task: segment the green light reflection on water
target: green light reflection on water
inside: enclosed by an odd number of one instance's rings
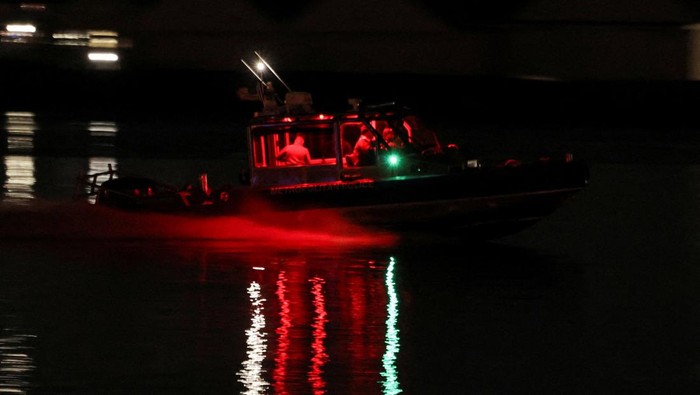
[[[386,336],[385,340],[386,344],[386,349],[382,359],[383,370],[380,375],[385,379],[381,381],[384,394],[397,394],[402,392],[398,379],[398,372],[395,363],[397,354],[399,350],[399,338],[397,325],[398,311],[398,299],[395,287],[394,276],[395,259],[391,257],[386,273],[386,278],[385,283],[387,287],[388,302],[387,309],[387,318],[386,322],[387,328]]]

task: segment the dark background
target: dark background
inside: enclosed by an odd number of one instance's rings
[[[254,62],[254,51],[262,53],[291,88],[313,93],[315,107],[324,109],[346,108],[348,97],[361,97],[366,103],[399,102],[414,108],[429,118],[459,123],[469,128],[488,124],[494,127],[559,127],[567,131],[578,127],[639,128],[659,131],[696,129],[699,125],[695,110],[700,92],[700,56],[696,55],[695,21],[700,20],[700,6],[694,1],[674,0],[638,1],[466,1],[457,5],[444,1],[403,1],[381,2],[306,1],[290,3],[239,1],[98,1],[57,0],[40,3],[46,7],[40,11],[22,8],[19,1],[0,1],[1,21],[32,21],[43,38],[24,44],[0,42],[0,110],[33,111],[45,117],[66,117],[80,119],[111,118],[121,122],[142,121],[153,123],[165,118],[195,128],[198,122],[218,123],[234,129],[242,125],[255,107],[238,101],[235,90],[242,85],[254,89],[256,80],[240,61]],[[51,31],[109,28],[119,33],[120,66],[113,70],[94,69],[84,61],[80,48],[59,47],[50,43]]]

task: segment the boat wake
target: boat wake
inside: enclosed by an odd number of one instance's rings
[[[297,212],[271,213],[242,217],[228,216],[206,217],[192,217],[154,213],[134,213],[97,206],[84,202],[61,202],[34,201],[24,205],[5,205],[0,208],[0,240],[97,240],[101,241],[120,240],[148,240],[226,241],[250,245],[286,248],[349,247],[392,246],[398,239],[392,234],[370,230],[352,224],[335,213],[325,211],[322,216],[318,213],[301,211]]]

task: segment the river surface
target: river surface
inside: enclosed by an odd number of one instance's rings
[[[700,180],[699,139],[695,130],[591,127],[545,128],[482,125],[459,136],[463,149],[525,153],[541,148],[569,150],[590,164],[591,184],[553,215],[521,233],[490,242],[474,243],[464,239],[418,238],[360,229],[337,218],[316,218],[313,225],[299,225],[291,218],[261,223],[233,218],[200,223],[145,221],[103,211],[85,201],[72,200],[79,174],[106,170],[109,164],[132,173],[151,175],[178,187],[194,181],[203,170],[213,185],[235,180],[245,161],[237,124],[184,118],[128,121],[106,117],[90,119],[47,119],[25,107],[3,113],[0,221],[0,393],[63,394],[399,394],[545,394],[696,393],[700,388]]]

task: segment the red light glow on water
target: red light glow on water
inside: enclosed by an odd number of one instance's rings
[[[289,248],[391,246],[398,240],[395,235],[365,229],[351,223],[333,211],[269,213],[253,216],[192,217],[149,213],[139,213],[125,212],[83,203],[43,203],[34,201],[30,207],[4,207],[0,209],[0,216],[4,219],[0,224],[0,239],[42,239],[111,240],[115,239],[146,240],[196,240],[231,241],[242,247],[269,246],[275,248]]]
[[[326,391],[326,383],[323,377],[323,368],[329,358],[326,352],[324,342],[327,336],[325,326],[328,321],[325,305],[325,297],[323,293],[324,285],[324,279],[317,277],[308,280],[313,284],[312,289],[314,310],[313,331],[313,341],[311,346],[313,351],[311,362],[310,370],[308,374],[309,381],[313,389],[313,394],[324,394]]]
[[[279,318],[280,324],[276,331],[278,336],[277,345],[277,352],[275,356],[275,360],[276,366],[273,373],[274,383],[274,389],[277,394],[287,394],[286,384],[287,376],[287,364],[289,357],[288,353],[290,345],[289,331],[292,326],[292,321],[290,311],[290,302],[287,295],[286,283],[287,281],[284,271],[281,271],[278,276],[276,293],[279,301],[280,307]]]

